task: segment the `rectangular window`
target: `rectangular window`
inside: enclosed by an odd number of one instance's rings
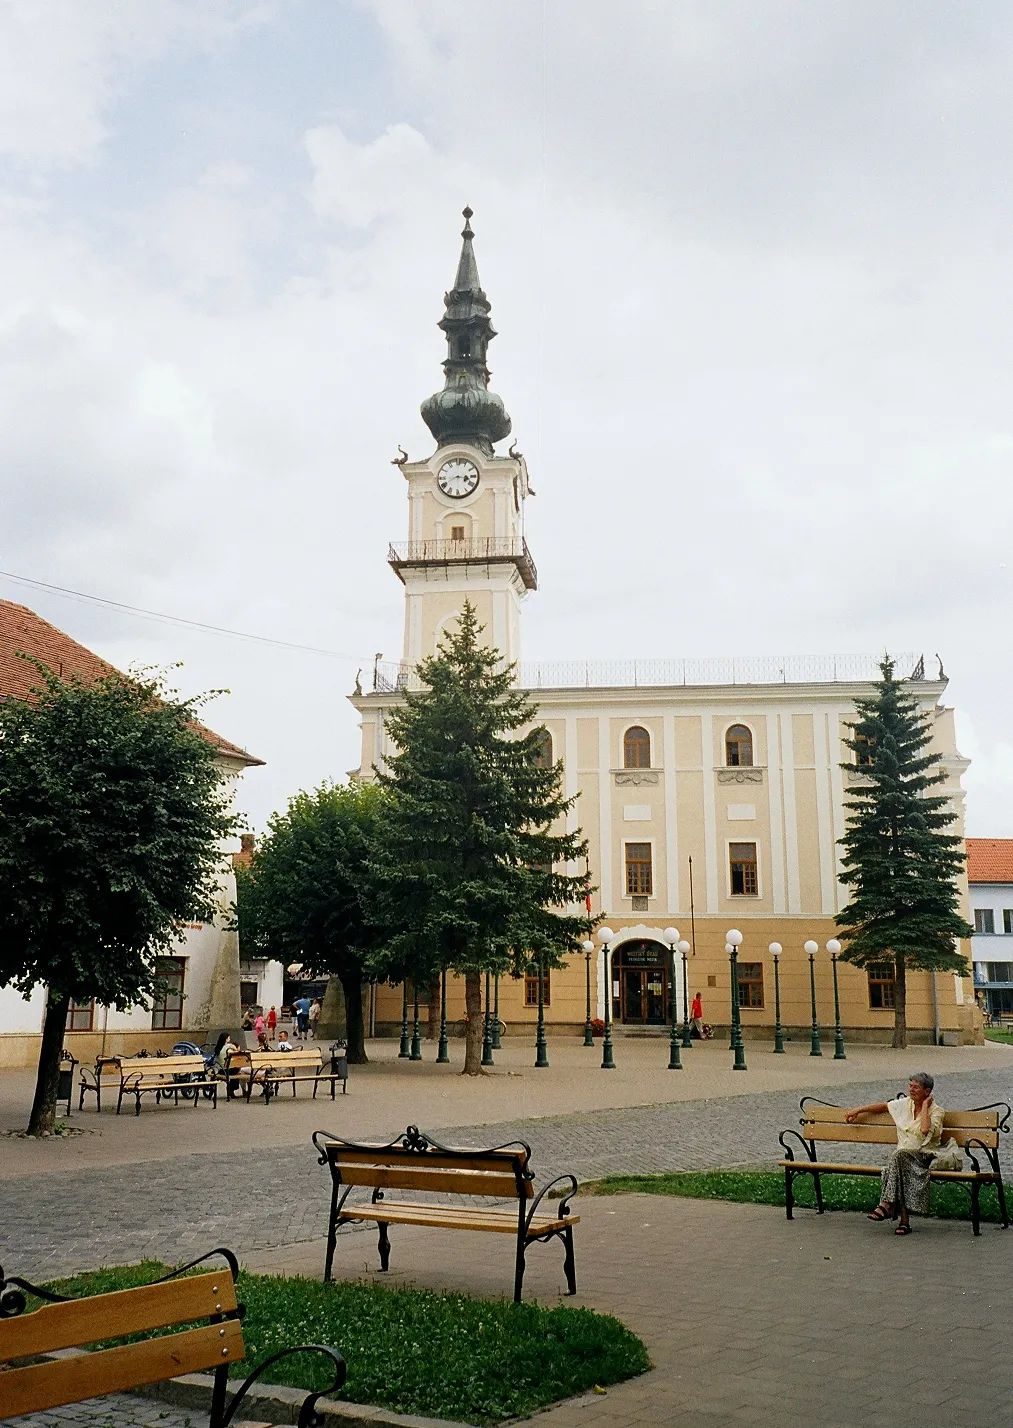
[[[525,974],[525,1007],[537,1007],[538,1001],[538,972],[529,970]],[[543,975],[543,1003],[546,1007],[550,1006],[551,998],[551,969],[545,968]]]
[[[1013,909],[1003,909],[1003,929],[1005,934],[1013,934]]]
[[[984,964],[987,974],[987,980],[992,983],[1013,983],[1013,964],[1005,962]]]
[[[975,908],[974,913],[974,927],[976,933],[994,934],[995,928],[994,911],[989,908]]]
[[[67,1023],[67,1031],[89,1031],[93,1030],[95,999],[80,1000],[70,999]]]
[[[164,958],[156,961],[156,975],[164,982],[164,987],[155,997],[152,1013],[152,1030],[178,1030],[182,1028],[183,990],[186,958]]]
[[[755,843],[731,843],[729,847],[730,873],[730,887],[732,895],[756,896],[758,892],[757,852]]]
[[[895,1005],[895,984],[894,967],[891,962],[877,964],[870,964],[867,968],[869,991],[869,1006],[874,1009],[892,1009]]]
[[[625,847],[626,873],[626,887],[627,895],[636,896],[653,896],[652,852],[650,843],[627,843]]]
[[[463,541],[465,538],[465,533],[464,526],[451,526],[451,541]]]
[[[761,963],[738,963],[739,1006],[747,1008],[763,1008],[764,1004],[763,987],[763,969]]]

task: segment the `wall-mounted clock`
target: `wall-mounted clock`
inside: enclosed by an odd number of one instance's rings
[[[468,496],[476,489],[479,482],[479,471],[471,461],[463,458],[454,458],[444,463],[437,475],[438,486],[446,495],[456,499]]]

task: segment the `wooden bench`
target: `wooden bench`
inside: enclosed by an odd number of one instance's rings
[[[314,1352],[328,1357],[335,1377],[330,1387],[307,1394],[298,1417],[300,1425],[323,1421],[315,1412],[317,1399],[342,1387],[347,1370],[343,1357],[333,1348],[316,1345],[281,1350],[258,1365],[227,1404],[227,1380],[230,1365],[246,1357],[241,1324],[243,1310],[236,1297],[237,1260],[230,1251],[219,1249],[151,1284],[77,1300],[58,1295],[18,1278],[5,1279],[0,1269],[0,1414],[4,1419],[46,1410],[144,1386],[203,1369],[215,1370],[209,1420],[211,1428],[225,1428],[250,1387],[268,1366],[294,1353]],[[207,1321],[196,1327],[88,1353],[79,1352],[80,1345],[194,1322]],[[185,1274],[215,1256],[225,1257],[228,1265],[210,1272]],[[29,1294],[48,1302],[26,1313]],[[56,1356],[21,1366],[15,1361]]]
[[[217,1110],[217,1094],[221,1079],[207,1072],[203,1058],[191,1055],[172,1055],[174,1056],[124,1057],[114,1058],[113,1063],[119,1073],[119,1086],[116,1111],[119,1115],[124,1096],[135,1097],[135,1114],[140,1115],[141,1095],[153,1093],[157,1104],[164,1100],[172,1100],[177,1105],[181,1093],[186,1100],[192,1096],[195,1106],[202,1097],[210,1101]]]
[[[574,1175],[559,1176],[535,1195],[529,1145],[519,1141],[489,1149],[447,1147],[410,1125],[403,1136],[387,1144],[356,1144],[319,1130],[312,1137],[321,1164],[328,1164],[333,1179],[324,1280],[330,1280],[338,1230],[343,1223],[373,1220],[378,1226],[381,1270],[388,1271],[390,1251],[388,1226],[398,1224],[511,1234],[516,1240],[514,1300],[520,1303],[527,1248],[533,1243],[560,1239],[564,1247],[564,1268],[569,1294],[576,1294],[573,1229],[581,1217],[569,1213],[569,1201],[578,1189]],[[388,1190],[443,1194],[513,1202],[510,1207],[386,1199]],[[570,1187],[562,1192],[556,1211],[539,1211],[547,1192],[565,1183]],[[373,1190],[369,1203],[349,1204],[349,1196],[359,1187]]]
[[[335,1098],[335,1083],[340,1080],[343,1087],[343,1094],[347,1094],[347,1075],[329,1070],[329,1058],[325,1061],[324,1053],[319,1048],[289,1051],[239,1051],[230,1055],[226,1074],[230,1082],[245,1082],[245,1098],[249,1102],[254,1086],[261,1086],[267,1104],[278,1094],[282,1086],[290,1084],[295,1098],[297,1084],[304,1082],[312,1083],[314,1100],[320,1083],[329,1083],[331,1099]]]
[[[94,1068],[82,1067],[80,1074],[79,1110],[83,1110],[85,1095],[92,1094],[96,1095],[97,1111],[101,1112],[101,1099],[103,1086],[112,1091],[118,1090],[121,1079],[118,1057],[97,1057]]]
[[[800,1103],[801,1131],[786,1130],[778,1136],[786,1158],[778,1162],[785,1172],[785,1203],[787,1219],[793,1219],[795,1177],[802,1175],[812,1175],[819,1214],[824,1212],[821,1174],[881,1175],[883,1167],[849,1162],[820,1161],[817,1156],[816,1142],[897,1145],[896,1126],[889,1114],[867,1114],[858,1122],[849,1125],[844,1118],[850,1110],[806,1095]],[[970,1170],[931,1170],[931,1180],[959,1184],[970,1190],[973,1235],[980,1235],[980,1192],[982,1184],[995,1184],[1003,1228],[1008,1227],[1006,1199],[998,1155],[999,1134],[1008,1132],[1011,1107],[1003,1102],[971,1110],[946,1111],[941,1140],[953,1139],[963,1149],[973,1165]],[[799,1142],[807,1159],[797,1159],[789,1138]],[[982,1168],[976,1151],[987,1161],[988,1169]]]

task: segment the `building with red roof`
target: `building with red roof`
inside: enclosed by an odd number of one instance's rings
[[[970,897],[971,917],[975,930],[971,945],[976,997],[991,1017],[1013,1016],[1013,838],[967,838],[967,873]]]

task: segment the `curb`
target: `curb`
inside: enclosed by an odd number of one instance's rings
[[[473,1428],[473,1426],[450,1420],[401,1414],[385,1408],[322,1398],[317,1401],[317,1411],[322,1417],[322,1428]],[[249,1390],[241,1408],[244,1419],[284,1425],[297,1423],[299,1408],[308,1390],[279,1385],[254,1385]],[[169,1380],[131,1390],[134,1395],[157,1400],[174,1406],[196,1410],[206,1414],[210,1411],[213,1376],[201,1374],[187,1374]]]

